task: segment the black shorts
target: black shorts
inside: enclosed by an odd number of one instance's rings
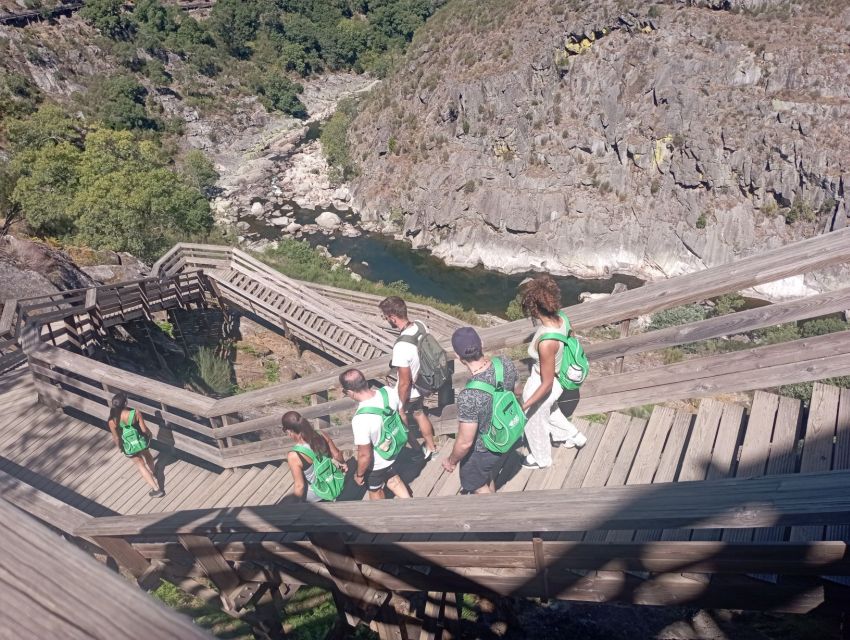
[[[427,394],[428,393],[421,390],[419,390],[420,396],[414,399],[409,400],[405,407],[406,412],[416,414],[422,413],[424,410],[424,399]]]
[[[384,488],[387,481],[398,473],[395,467],[395,460],[394,462],[387,467],[377,470],[371,470],[366,477],[366,481],[369,491],[378,491]]]
[[[465,459],[461,461],[459,470],[461,486],[464,492],[473,492],[488,484],[496,478],[503,462],[503,455],[486,450],[485,451],[473,450]]]

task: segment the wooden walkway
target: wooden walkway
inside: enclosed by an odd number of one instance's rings
[[[519,453],[510,453],[496,482],[501,493],[659,483],[757,477],[762,475],[850,469],[850,391],[817,383],[807,423],[803,425],[800,401],[757,391],[748,419],[742,406],[704,399],[697,414],[656,406],[648,420],[613,412],[604,423],[576,419],[576,424],[589,438],[582,450],[557,448],[552,467],[536,472],[521,468]],[[165,512],[205,508],[280,504],[291,491],[292,481],[286,464],[223,470],[195,459],[166,452],[157,453],[157,469],[168,493],[164,499],[148,498],[148,489],[130,462],[116,452],[104,425],[95,425],[39,404],[31,376],[25,368],[0,376],[0,467],[2,486],[21,483],[48,494],[77,509],[94,516]],[[717,540],[764,542],[773,541],[850,540],[850,526],[716,531],[667,530],[631,532],[617,531],[562,535],[557,539],[592,542],[644,542],[656,540]],[[439,454],[426,464],[405,451],[401,473],[416,497],[453,496],[460,492],[459,474],[444,472],[441,463],[454,441],[446,438]],[[364,495],[350,484],[343,499],[360,499]],[[431,539],[427,534],[411,534],[410,539]]]

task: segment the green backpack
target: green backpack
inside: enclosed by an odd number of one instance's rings
[[[564,344],[563,354],[560,369],[558,373],[558,381],[563,389],[571,390],[578,389],[587,377],[589,370],[589,363],[584,351],[577,339],[571,332],[571,324],[565,313],[559,311],[559,316],[566,322],[566,333],[554,332],[545,333],[540,336],[538,343],[545,340],[557,340]]]
[[[379,443],[374,446],[375,452],[385,460],[395,459],[408,440],[408,432],[398,412],[390,408],[388,395],[385,387],[381,387],[379,391],[383,401],[384,408],[372,407],[360,407],[354,415],[371,414],[381,416],[382,420],[382,426]]]
[[[301,445],[295,445],[292,450],[307,456],[312,462],[314,473],[314,480],[310,485],[316,495],[324,501],[335,501],[342,491],[344,486],[345,474],[333,462],[331,458],[317,454],[309,448]]]
[[[136,415],[136,409],[130,409],[127,423],[119,420],[119,424],[121,431],[121,439],[122,449],[125,455],[131,456],[141,452],[147,449],[149,445],[149,441],[134,424]]]
[[[495,371],[496,387],[482,381],[470,380],[466,385],[465,389],[473,389],[485,392],[492,396],[492,411],[490,425],[486,432],[481,434],[482,441],[487,449],[495,453],[505,453],[511,449],[523,433],[527,420],[520,404],[513,392],[504,388],[504,370],[502,361],[498,358],[493,358],[492,363]]]

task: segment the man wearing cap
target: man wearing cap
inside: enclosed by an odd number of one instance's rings
[[[492,396],[482,390],[464,388],[457,394],[458,430],[452,453],[442,463],[447,472],[452,472],[459,463],[462,492],[481,494],[495,492],[495,480],[504,459],[504,454],[495,453],[487,449],[481,439],[481,434],[489,428],[492,414]],[[491,359],[484,356],[481,338],[472,327],[463,327],[456,330],[452,336],[452,346],[459,359],[471,374],[471,380],[477,380],[492,385],[496,385],[496,375]],[[496,356],[502,363],[504,374],[504,388],[516,390],[517,378],[517,369],[511,360],[504,356]]]

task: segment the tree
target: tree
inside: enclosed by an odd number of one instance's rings
[[[256,88],[262,102],[267,109],[275,109],[292,116],[303,119],[308,115],[306,108],[298,97],[303,91],[303,86],[294,82],[280,73],[270,72],[262,75],[257,84]]]
[[[11,202],[22,211],[28,224],[36,234],[44,236],[60,237],[73,231],[75,218],[72,208],[74,197],[79,180],[79,168],[81,153],[77,147],[66,141],[59,141],[31,150],[27,153],[15,158],[13,165],[19,175],[11,195]]]
[[[134,31],[134,24],[131,18],[123,9],[123,0],[87,0],[80,11],[82,19],[108,37],[115,39],[128,39]]]
[[[215,186],[219,176],[212,161],[201,150],[193,149],[187,153],[183,159],[182,166],[182,173],[187,183],[200,191],[206,195],[209,195]]]
[[[28,151],[32,152],[41,148],[46,145],[51,145],[63,141],[79,147],[82,147],[83,133],[82,128],[77,121],[72,119],[61,109],[55,105],[45,104],[29,117],[6,121],[6,131],[13,153],[18,154]]]
[[[260,4],[254,0],[218,0],[213,6],[208,22],[211,29],[224,44],[232,56],[245,58],[250,54],[249,44],[255,36],[260,23]]]
[[[145,105],[147,90],[130,75],[118,75],[103,79],[94,86],[86,97],[87,102],[92,106],[95,115],[105,126],[117,130],[148,129],[159,129],[159,123],[148,116]]]

